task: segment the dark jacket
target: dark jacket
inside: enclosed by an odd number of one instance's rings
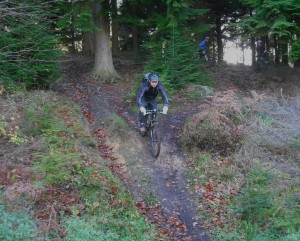
[[[166,106],[168,106],[169,102],[168,101],[167,95],[160,81],[154,89],[147,81],[145,84],[144,82],[138,91],[137,98],[137,104],[140,108],[142,105],[142,100],[149,101],[149,102],[157,98],[157,95],[160,94],[163,100],[163,104]]]

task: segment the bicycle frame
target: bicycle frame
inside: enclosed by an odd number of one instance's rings
[[[209,61],[209,57],[208,56],[207,51],[203,50],[205,49],[199,49],[201,50],[197,50],[196,54],[195,52],[196,58],[196,60],[199,61],[207,62]]]
[[[158,125],[157,115],[163,111],[159,110],[153,109],[155,110],[148,110],[146,111],[146,115],[148,115],[146,127],[146,132],[150,131],[151,147],[151,153],[154,157],[158,157],[160,153],[161,141]]]
[[[155,108],[154,110],[148,110],[146,111],[146,115],[148,115],[146,126],[146,129],[148,130],[152,129],[155,124],[158,125],[157,116],[158,113],[162,113],[159,109],[158,112]]]

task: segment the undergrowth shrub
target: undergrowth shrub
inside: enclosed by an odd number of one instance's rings
[[[188,120],[183,129],[180,138],[183,145],[189,148],[196,147],[207,150],[213,150],[225,154],[231,153],[237,149],[244,136],[244,126],[245,118],[248,113],[247,105],[241,105],[241,100],[238,99],[234,92],[229,91],[222,96],[214,95],[211,107],[201,112],[196,114]]]
[[[270,161],[272,162],[275,155],[278,160],[289,160],[296,165],[300,164],[299,159],[300,151],[299,147],[300,127],[299,123],[300,115],[300,97],[292,100],[279,100],[272,97],[266,97],[259,103],[257,115],[252,115],[247,121],[247,135],[240,150],[238,159],[242,159],[244,163],[251,163],[253,159],[258,159]]]
[[[201,192],[201,214],[212,223],[208,224],[215,227],[211,229],[215,240],[223,241],[230,240],[266,240],[270,241],[281,240],[297,240],[300,234],[299,213],[300,209],[299,188],[299,148],[298,144],[300,129],[299,123],[300,115],[300,103],[299,98],[288,100],[279,100],[269,97],[260,97],[258,102],[253,102],[251,107],[247,102],[240,101],[241,106],[236,104],[234,95],[228,93],[212,97],[212,103],[210,108],[196,115],[188,121],[183,130],[182,141],[190,147],[200,147],[219,152],[222,146],[227,148],[228,143],[225,133],[232,139],[231,127],[236,127],[242,131],[242,137],[236,142],[238,146],[230,153],[220,153],[225,155],[205,155],[197,149],[189,162],[191,169],[188,176],[190,185]],[[220,213],[213,212],[216,208],[216,204],[212,204],[211,200],[219,205]],[[226,196],[223,191],[229,187],[230,196]]]
[[[6,134],[6,128],[7,124],[6,124],[4,116],[0,115],[0,137],[3,136],[7,135]]]
[[[90,133],[81,115],[80,109],[73,103],[55,99],[50,94],[46,99],[36,96],[37,99],[42,98],[40,101],[29,101],[25,115],[29,123],[27,126],[27,131],[37,136],[43,137],[47,145],[47,151],[39,152],[34,153],[36,160],[35,164],[39,169],[43,175],[43,183],[62,186],[66,185],[76,190],[80,193],[81,199],[83,203],[84,211],[75,207],[72,210],[72,214],[84,214],[83,218],[72,217],[68,217],[67,214],[63,223],[68,230],[66,240],[149,240],[153,239],[153,233],[151,227],[138,212],[131,197],[124,186],[120,179],[115,176],[109,169],[104,166],[103,161],[96,150],[96,143],[91,148],[89,139]],[[116,115],[111,115],[104,121],[109,124],[112,132],[116,130],[123,130],[127,125],[125,121]]]
[[[299,198],[293,194],[288,194],[286,190],[283,194],[281,187],[278,184],[278,178],[273,171],[269,170],[258,165],[256,168],[252,169],[246,177],[244,186],[240,191],[240,195],[237,196],[236,201],[233,206],[234,211],[231,215],[238,215],[241,220],[241,227],[243,231],[239,234],[241,236],[245,235],[245,240],[297,240],[294,238],[299,237],[300,224],[299,217],[300,212]]]
[[[190,84],[184,89],[183,93],[180,93],[184,96],[189,99],[197,100],[201,100],[205,98],[205,97],[213,94],[213,90],[211,87],[202,85],[194,84]]]
[[[67,230],[67,234],[65,239],[68,241],[85,241],[96,240],[100,241],[119,240],[119,238],[117,234],[109,231],[106,233],[102,230],[102,226],[97,222],[97,219],[93,219],[85,220],[84,218],[80,218],[76,216],[72,216],[71,218],[65,220],[64,226]]]
[[[127,122],[122,118],[116,114],[112,114],[105,119],[106,126],[112,131],[120,132],[126,130],[126,129],[128,126]]]
[[[29,241],[33,240],[38,237],[37,236],[37,227],[34,221],[32,220],[31,220],[30,216],[26,214],[19,211],[15,211],[11,212],[7,211],[4,205],[0,204],[0,240],[7,241],[16,240]]]
[[[48,87],[50,83],[58,79],[59,75],[59,70],[58,59],[62,54],[57,48],[58,42],[58,38],[51,29],[51,19],[55,15],[51,10],[50,3],[38,0],[33,2],[27,1],[26,3],[21,1],[12,0],[8,2],[6,1],[0,1],[0,8],[5,14],[5,18],[2,19],[3,26],[6,26],[6,31],[1,31],[0,46],[1,51],[0,60],[0,85],[2,84],[7,92],[32,88]]]
[[[276,195],[276,190],[270,185],[274,175],[266,170],[260,169],[254,169],[249,174],[245,181],[245,187],[241,191],[242,195],[238,198],[236,207],[235,212],[239,214],[242,220],[244,220],[249,223],[255,223],[261,226],[266,225],[269,219],[274,213],[278,207],[274,205],[274,198]]]

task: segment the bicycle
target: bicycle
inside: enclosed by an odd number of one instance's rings
[[[214,66],[214,62],[210,57],[208,54],[208,52],[204,50],[196,50],[198,51],[194,52],[194,59],[202,65],[202,66],[207,67],[209,68]]]
[[[194,58],[196,61],[207,62],[209,61],[209,59],[206,51],[204,50],[196,50],[198,51],[194,52]]]
[[[276,65],[272,60],[272,58],[268,55],[267,51],[263,56],[258,57],[256,65],[256,70],[259,72],[265,71],[269,68],[275,68],[276,66]]]
[[[157,157],[159,156],[161,147],[161,139],[159,131],[158,121],[157,116],[162,113],[162,110],[158,109],[159,110],[155,109],[151,110],[152,109],[147,109],[146,112],[147,118],[146,127],[145,125],[146,130],[143,134],[144,137],[148,132],[150,132],[151,148],[151,152],[152,156]]]

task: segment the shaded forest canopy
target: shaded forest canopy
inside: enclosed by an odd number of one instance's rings
[[[201,225],[206,231],[214,234],[217,240],[300,240],[299,152],[300,140],[299,60],[300,55],[299,28],[300,0],[134,0],[5,0],[0,3],[0,239],[48,240],[163,240],[187,234],[185,225],[174,218],[167,220],[159,208],[164,199],[156,200],[157,196],[143,189],[148,183],[144,170],[151,169],[142,140],[133,127],[136,114],[134,109],[135,88],[144,72],[153,71],[158,73],[170,97],[170,112],[160,124],[166,129],[166,144],[174,144],[165,152],[167,164],[179,165],[180,155],[188,168],[187,182],[188,190],[197,194],[199,214],[189,219],[195,232],[200,232],[200,218],[204,221]],[[224,47],[230,40],[242,49],[251,48],[253,67],[241,65],[227,65],[224,61]],[[127,188],[126,171],[134,167],[143,178],[132,179],[140,189],[144,199],[137,201]],[[167,177],[156,172],[155,177],[159,176],[164,190],[170,188],[182,193],[176,180],[185,181],[174,174]],[[209,39],[209,62],[194,60],[198,45],[207,35]],[[262,63],[259,54],[262,49],[268,54],[267,68],[256,68]],[[127,156],[116,153],[123,148]],[[281,98],[273,98],[274,94]]]
[[[233,41],[242,49],[250,47],[252,51],[252,60],[253,66],[257,62],[258,41],[262,42],[263,48],[269,53],[272,60],[275,64],[297,64],[300,56],[299,25],[299,17],[300,3],[296,0],[284,1],[280,0],[272,1],[241,0],[211,1],[200,0],[190,1],[177,0],[173,1],[156,1],[144,0],[130,1],[126,0],[86,1],[75,0],[69,1],[23,1],[14,0],[0,2],[1,31],[0,50],[1,48],[0,63],[1,67],[0,82],[8,88],[26,88],[47,87],[52,82],[59,77],[59,69],[58,60],[65,51],[72,52],[79,52],[94,59],[94,67],[92,73],[94,77],[104,82],[111,82],[120,78],[113,64],[113,57],[130,53],[135,57],[140,56],[145,64],[145,71],[150,70],[160,73],[162,80],[168,88],[175,89],[180,88],[189,82],[211,85],[210,81],[195,62],[192,57],[200,41],[206,36],[210,36],[209,49],[211,60],[216,63],[223,63],[225,41]]]

